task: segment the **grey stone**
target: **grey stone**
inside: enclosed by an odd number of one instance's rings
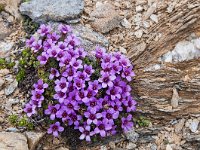
[[[0,79],[0,91],[5,82],[3,78],[1,76]]]
[[[36,148],[36,147],[41,139],[45,134],[46,133],[40,132],[41,133],[33,132],[25,132],[25,134],[28,140],[29,149],[31,150],[35,150]]]
[[[0,58],[5,58],[10,56],[10,53],[13,47],[14,43],[12,42],[0,42]]]
[[[112,4],[108,3],[104,3],[98,2],[94,10],[90,15],[91,18],[94,18],[94,22],[92,22],[92,27],[96,30],[103,33],[106,33],[119,26],[122,19],[123,19],[119,14],[119,13]]]
[[[199,120],[195,119],[193,119],[193,120],[190,124],[189,126],[190,130],[194,133],[198,130]]]
[[[16,128],[12,127],[8,128],[4,131],[9,132],[18,132],[20,131]]]
[[[132,150],[137,147],[137,145],[131,142],[129,142],[126,147],[126,149],[131,150]]]
[[[72,25],[73,31],[73,32],[81,41],[81,46],[83,46],[87,51],[91,51],[92,50],[98,45],[105,47],[108,47],[109,43],[107,39],[101,34],[96,32],[91,29],[79,24],[77,25]],[[48,23],[55,31],[58,27],[59,23],[50,22]]]
[[[130,141],[134,143],[138,141],[139,135],[136,131],[135,133],[135,130],[133,129],[129,131],[124,133],[127,139]]]
[[[13,82],[9,85],[7,85],[9,86],[5,88],[5,95],[9,95],[13,93],[17,87],[18,83],[15,79],[14,82]]]
[[[0,149],[3,150],[29,150],[28,147],[27,141],[26,137],[22,134],[18,133],[6,132],[0,132]]]
[[[41,23],[41,22],[54,21],[62,21],[70,23],[73,23],[78,22],[79,17],[83,10],[84,6],[84,1],[82,0],[58,0],[54,1],[50,0],[32,0],[28,2],[26,2],[21,4],[20,8],[19,8],[21,13],[30,17],[33,21]]]

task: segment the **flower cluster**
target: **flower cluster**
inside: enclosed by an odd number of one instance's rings
[[[66,25],[60,25],[58,28],[59,32],[53,32],[50,26],[42,25],[38,31],[40,38],[31,37],[27,42],[27,46],[30,47],[34,54],[37,54],[37,58],[42,66],[48,65],[50,59],[54,59],[58,63],[58,67],[48,69],[50,73],[49,80],[53,82],[54,89],[53,100],[48,100],[52,98],[42,96],[43,92],[48,89],[48,85],[40,79],[34,86],[34,88],[30,102],[26,105],[24,110],[29,117],[36,114],[37,110],[40,108],[43,101],[48,104],[48,108],[43,112],[55,123],[49,126],[48,133],[57,137],[59,132],[63,131],[65,126],[72,126],[81,132],[80,139],[88,141],[91,141],[91,137],[98,136],[104,137],[115,134],[117,133],[119,128],[125,131],[130,130],[133,126],[133,122],[131,112],[136,111],[136,102],[131,95],[131,88],[128,84],[135,75],[133,71],[133,67],[128,59],[123,55],[117,52],[111,53],[107,53],[105,49],[99,46],[92,52],[95,57],[95,61],[91,58],[89,53],[84,50],[80,45],[79,39],[73,34],[70,26]]]

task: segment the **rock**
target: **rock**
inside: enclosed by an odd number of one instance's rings
[[[63,147],[61,147],[59,148],[55,150],[68,150],[70,149]]]
[[[133,129],[129,131],[125,133],[124,133],[127,139],[134,143],[137,142],[138,138],[139,138],[139,134],[137,132],[136,133],[134,129]]]
[[[16,128],[12,127],[8,128],[4,131],[9,132],[18,132],[20,131]]]
[[[3,76],[8,74],[9,72],[9,70],[7,69],[0,69],[0,76]]]
[[[167,150],[173,150],[171,146],[172,145],[167,144],[166,149]]]
[[[7,0],[6,3],[5,11],[10,13],[11,15],[15,17],[15,19],[19,20],[23,19],[22,18],[18,10],[18,7],[21,1],[22,0]]]
[[[14,82],[12,82],[7,88],[6,86],[4,93],[5,91],[5,95],[7,95],[7,96],[13,93],[17,87],[18,83],[15,79]]]
[[[119,49],[121,53],[126,54],[127,54],[127,50],[125,48],[121,47]]]
[[[137,38],[141,38],[143,34],[143,30],[141,29],[139,30],[138,30],[134,33]]]
[[[0,117],[0,124],[4,122],[4,121],[3,117]]]
[[[0,149],[3,150],[29,150],[28,148],[27,141],[26,137],[22,134],[18,133],[2,132],[0,132]]]
[[[100,150],[107,150],[108,148],[104,145],[100,147]]]
[[[77,36],[81,38],[81,41],[84,48],[89,51],[93,50],[96,46],[97,45],[103,46],[104,47],[108,47],[109,43],[107,39],[103,35],[96,32],[91,29],[88,28],[83,26],[84,25],[75,25],[77,26],[73,26],[73,31]]]
[[[147,10],[147,11],[144,16],[144,20],[148,19],[154,12],[155,11],[157,7],[157,3],[153,3]]]
[[[5,58],[10,56],[11,49],[13,48],[14,43],[12,42],[0,42],[0,58]]]
[[[81,45],[88,51],[89,51],[93,50],[96,46],[97,45],[103,46],[104,47],[108,47],[109,43],[107,39],[103,35],[96,32],[91,29],[88,28],[82,25],[72,25],[73,31],[76,36],[80,38],[81,42]],[[51,28],[57,29],[57,28],[59,24],[58,23],[54,23],[50,22],[49,24],[53,27]]]
[[[119,12],[115,10],[115,8],[112,4],[108,3],[104,3],[98,2],[95,9],[90,15],[90,17],[94,18],[94,22],[92,22],[92,27],[96,30],[103,33],[106,33],[110,31],[120,25],[120,22],[122,19],[119,14]]]
[[[30,132],[25,132],[25,134],[28,140],[29,149],[31,150],[35,150],[36,148],[36,147],[41,139],[45,134],[46,133],[40,132],[42,133]]]
[[[178,103],[180,98],[179,99],[179,95],[176,88],[174,86],[173,91],[173,93],[171,101],[171,104],[173,108],[177,108],[178,107]]]
[[[52,21],[63,21],[69,23],[75,23],[79,21],[80,14],[82,13],[84,6],[84,0],[58,0],[54,1],[50,0],[32,0],[28,2],[26,2],[21,4],[20,8],[20,12],[25,15],[28,15],[33,21],[41,23],[41,22]]]
[[[198,130],[199,120],[195,119],[193,119],[189,126],[190,130],[194,133]]]
[[[121,23],[123,27],[124,26],[126,28],[131,28],[132,24],[125,18],[124,18]]]
[[[2,22],[0,19],[0,30],[1,28],[0,33],[0,40],[6,39],[4,38],[7,37],[11,32],[11,30],[6,23],[2,20]],[[0,54],[2,50],[1,49],[0,47]],[[1,53],[0,56],[1,58]],[[1,20],[1,16],[0,18]]]
[[[175,126],[175,131],[176,133],[180,133],[184,125],[185,121],[184,117],[183,119],[180,120]]]
[[[126,149],[131,150],[135,149],[137,146],[137,145],[131,142],[129,142],[126,147]]]
[[[136,7],[136,12],[141,12],[143,9],[144,8],[140,5],[139,5],[137,6]]]
[[[0,79],[0,91],[5,82],[1,76]]]
[[[151,20],[157,23],[158,23],[158,19],[157,15],[153,14],[150,16],[150,18]]]

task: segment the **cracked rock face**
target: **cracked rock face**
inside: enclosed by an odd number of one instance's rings
[[[0,149],[3,150],[29,150],[28,147],[27,141],[26,137],[22,134],[18,133],[2,132],[0,132]]]
[[[28,16],[36,22],[43,23],[47,21],[63,21],[69,23],[74,23],[79,21],[79,17],[83,10],[84,6],[84,1],[82,0],[58,0],[54,1],[50,0],[31,0],[30,2],[26,2],[21,4],[20,8],[20,12],[23,14]]]

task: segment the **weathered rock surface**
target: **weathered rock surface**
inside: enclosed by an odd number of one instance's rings
[[[32,0],[28,2],[26,2],[21,4],[20,8],[20,12],[24,15],[26,15],[28,16],[36,22],[57,21],[62,21],[70,23],[77,22],[79,21],[79,17],[83,10],[84,6],[84,1],[82,0],[58,0],[54,1],[50,0]]]
[[[92,13],[91,12],[90,17],[94,18],[94,22],[92,23],[92,27],[96,30],[102,33],[106,33],[120,25],[120,22],[123,18],[119,16],[119,12],[117,10],[116,11],[114,6],[108,3],[105,3],[97,2],[96,7]]]
[[[2,132],[0,134],[0,149],[3,150],[29,150],[28,147],[27,141],[26,137],[22,134],[18,133]]]
[[[88,51],[89,51],[93,50],[96,46],[97,45],[103,46],[104,47],[108,47],[109,43],[107,39],[101,34],[96,32],[91,29],[88,28],[84,26],[79,24],[80,25],[74,25],[72,26],[73,30],[73,32],[81,41],[81,45]],[[59,24],[60,23],[55,23],[49,22],[49,23],[54,30],[56,30]]]
[[[36,147],[41,139],[45,134],[46,133],[40,132],[41,133],[31,132],[25,132],[25,134],[28,140],[29,149],[31,150],[35,150],[36,148]]]
[[[1,28],[0,33],[0,40],[2,40],[11,33],[11,30],[8,26],[3,20],[0,15],[0,30]],[[1,56],[1,55],[0,54],[0,56]]]
[[[10,13],[11,15],[15,17],[15,19],[20,20],[21,18],[21,16],[18,10],[19,5],[21,1],[22,0],[6,0],[6,4],[5,11]]]
[[[12,48],[14,44],[15,43],[9,42],[10,43],[6,42],[0,42],[0,58],[5,58],[9,56]]]
[[[17,87],[18,83],[15,79],[11,84],[7,85],[9,86],[5,88],[5,95],[9,95],[13,93]]]

